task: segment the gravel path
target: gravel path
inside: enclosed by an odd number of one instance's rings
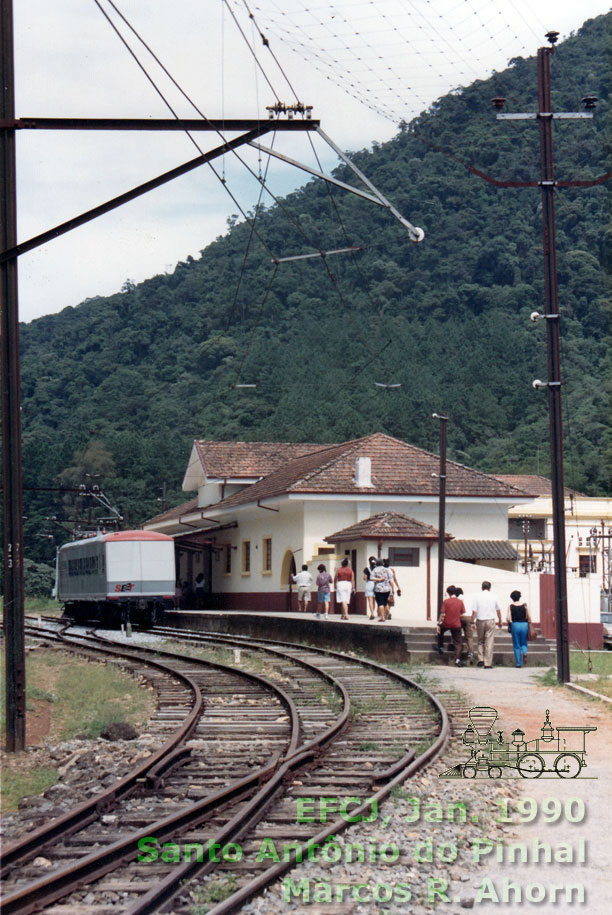
[[[487,855],[479,866],[480,878],[491,880],[500,901],[483,900],[476,906],[482,913],[501,915],[511,912],[575,913],[579,911],[593,915],[608,915],[612,910],[612,896],[610,826],[612,731],[612,710],[608,704],[591,700],[567,689],[542,687],[537,681],[538,671],[500,667],[490,670],[467,668],[458,671],[447,668],[436,670],[435,675],[444,686],[452,683],[462,687],[476,705],[490,705],[500,712],[494,729],[503,728],[505,735],[510,735],[515,728],[522,728],[528,741],[539,736],[548,707],[552,726],[597,726],[597,731],[586,736],[588,766],[577,779],[561,779],[555,775],[514,782],[522,798],[533,798],[538,804],[539,816],[532,822],[513,825],[505,840],[506,847],[511,842],[527,843],[533,860],[533,842],[548,843],[561,849],[561,843],[576,853],[583,839],[586,859],[585,863],[533,862],[510,863],[505,853],[502,862],[497,862],[495,852]],[[545,801],[552,798],[565,807],[569,799],[576,798],[585,803],[585,815],[581,822],[573,823],[562,817],[556,822],[547,822]],[[581,903],[576,892],[573,902],[566,899],[565,889],[559,893],[555,903],[549,892],[542,902],[535,901],[541,889],[527,890],[529,884],[541,886],[583,884],[586,898]],[[515,897],[504,903],[502,896],[504,879],[520,885],[523,892],[522,901]],[[557,804],[548,802],[551,815]]]
[[[488,914],[523,913],[605,915],[612,911],[611,882],[607,874],[611,860],[607,814],[610,802],[611,708],[566,690],[539,686],[534,670],[427,667],[422,673],[443,688],[456,688],[469,697],[473,706],[492,706],[500,712],[495,727],[509,737],[516,727],[524,730],[526,741],[540,737],[547,707],[553,726],[594,726],[599,730],[587,736],[588,766],[581,778],[500,779],[437,779],[440,772],[467,759],[467,750],[457,736],[442,761],[435,764],[382,804],[380,818],[374,823],[353,825],[338,838],[342,860],[309,862],[289,872],[290,888],[280,880],[264,896],[241,907],[241,915],[275,915],[288,910],[313,915],[400,913],[458,915],[471,908]],[[534,840],[556,847],[558,856],[576,854],[582,838],[586,849],[586,863],[508,863],[509,847],[525,842],[532,858]],[[346,863],[347,844],[360,843],[376,849],[391,844],[400,850],[396,860],[389,863]],[[528,796],[535,800],[539,814],[533,823],[498,823],[506,802],[514,805]],[[584,802],[585,814],[580,823],[570,823],[563,817],[555,823],[545,822],[544,810],[562,810],[572,797]],[[465,824],[447,820],[451,802],[464,801],[469,815]],[[565,886],[578,883],[585,887],[585,900],[565,903]],[[518,885],[522,897],[503,902],[504,879]],[[432,840],[433,862],[417,860],[419,849],[423,858],[427,840]],[[474,842],[484,851],[491,846],[491,853],[474,861]],[[411,899],[399,899],[398,887],[410,886]],[[410,796],[420,799],[421,818],[413,822],[415,803]],[[310,898],[292,893],[291,887],[307,887]],[[548,886],[556,884],[562,887],[554,903]],[[359,892],[366,902],[353,898],[352,887],[365,885]],[[571,815],[580,817],[579,803],[567,807]],[[445,817],[440,823],[432,819],[440,809]]]

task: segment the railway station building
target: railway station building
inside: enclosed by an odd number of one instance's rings
[[[332,574],[346,556],[355,572],[357,590],[349,612],[366,614],[363,573],[369,556],[388,558],[396,572],[402,593],[392,617],[407,625],[435,624],[438,548],[439,456],[387,435],[378,433],[338,444],[194,441],[188,462],[182,489],[198,493],[189,501],[148,521],[143,527],[170,535],[175,539],[180,580],[193,583],[201,571],[206,583],[205,608],[281,612],[297,609],[297,594],[291,576],[305,564],[315,580],[321,562]],[[508,536],[510,511],[524,512],[534,501],[534,495],[509,482],[448,460],[446,488],[445,584],[462,585],[466,596],[479,590],[483,579],[490,580],[503,601],[518,587],[538,620],[541,574],[522,568],[520,552]]]

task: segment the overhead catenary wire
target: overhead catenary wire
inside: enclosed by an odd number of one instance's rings
[[[256,210],[255,219],[251,220],[242,208],[227,186],[225,181],[220,178],[215,169],[212,170],[223,184],[232,199],[250,226],[251,230],[236,289],[229,317],[228,329],[231,323],[237,301],[238,291],[240,287],[253,234],[256,234],[274,261],[274,256],[256,228],[255,224],[261,201],[261,193],[265,189],[289,218],[292,223],[312,247],[317,248],[299,223],[288,212],[282,204],[265,184],[265,179],[255,175],[248,165],[244,163],[241,157],[237,156],[255,178],[257,177],[260,183],[260,197]],[[155,53],[126,18],[118,9],[113,0],[106,0],[142,44],[175,86],[201,116],[206,117],[179,85]],[[96,4],[131,55],[135,59],[174,117],[178,117],[172,106],[165,98],[136,56],[110,18],[100,5],[99,0],[93,0]],[[190,133],[186,131],[189,138],[199,151],[202,152],[199,146]],[[249,343],[241,364],[243,364],[250,347]],[[220,137],[224,139],[222,133],[216,130]],[[269,295],[269,289],[265,297]],[[277,274],[275,270],[273,277]]]
[[[207,121],[209,120],[184,91],[155,53],[134,27],[127,19],[112,0],[106,1],[139,41],[178,90],[191,105],[197,113]],[[175,110],[156,85],[154,81],[131,47],[103,8],[98,0],[93,1],[135,61],[171,113],[178,120],[178,116]],[[225,178],[221,176],[209,161],[209,167],[239,210],[245,221],[249,223],[249,217],[228,186]],[[203,155],[203,150],[189,131],[185,131],[186,135],[198,151]],[[273,255],[263,238],[257,233],[258,239],[268,253]],[[216,133],[225,144],[226,139],[222,132],[217,129]],[[238,159],[248,168],[256,179],[258,178],[237,154]]]
[[[175,86],[204,119],[205,116],[179,85],[155,53],[121,12],[112,0],[107,0],[108,3],[125,24],[132,32]],[[178,116],[173,107],[165,97],[127,42],[98,1],[93,0],[129,52],[163,101],[176,119]],[[238,283],[230,313],[228,328],[231,323],[243,274],[249,247],[254,233],[261,239],[259,233],[256,233],[255,220],[251,220],[244,212],[227,187],[226,189],[251,227],[251,231],[247,245],[247,249],[239,276]],[[276,272],[274,271],[270,284],[263,298],[256,324],[251,334],[247,347],[240,364],[237,377],[239,379],[242,368],[246,359],[266,301]],[[329,277],[337,292],[343,307],[349,316],[350,320],[354,322],[341,291],[336,278],[326,265]],[[317,248],[299,223],[290,217],[292,222],[312,247]],[[256,210],[256,217],[259,210],[261,199],[261,193],[264,188],[276,199],[265,185],[265,179],[260,178],[260,198]],[[187,130],[186,132],[189,138],[201,153],[199,145]],[[322,259],[325,260],[325,252],[320,251]],[[221,131],[216,132],[224,139]],[[356,332],[361,333],[355,324]],[[367,348],[367,343],[362,336],[363,341]],[[280,201],[276,201],[283,208]],[[219,177],[214,169],[215,174]]]
[[[242,371],[251,347],[254,340],[255,334],[259,326],[265,305],[267,301],[279,268],[278,264],[274,264],[272,273],[261,300],[257,317],[248,340],[246,348],[238,365],[234,381],[232,387],[238,387],[240,380]]]
[[[298,95],[284,69],[280,63],[270,44],[269,40],[266,35],[264,35],[246,1],[247,0],[242,0],[244,6],[254,26],[257,30],[262,40],[263,45],[265,46],[278,68],[293,95],[296,102],[299,101]],[[228,6],[228,0],[224,0],[224,4]],[[278,97],[276,101],[280,101]]]
[[[117,7],[113,0],[105,0],[113,9],[131,31],[178,90],[194,109],[205,121],[210,121],[207,117],[179,84],[152,49]],[[239,162],[244,166],[254,179],[261,183],[265,190],[305,239],[316,250],[320,249],[308,235],[300,224],[290,214],[280,198],[278,198],[245,161],[235,149],[231,151]],[[209,162],[209,164],[215,175],[223,184],[227,192],[240,211],[246,222],[250,221],[248,216],[229,189],[226,184]],[[136,57],[133,51],[115,27],[115,30],[132,56]],[[260,235],[256,232],[257,237],[268,253],[272,255],[271,251]],[[188,136],[199,152],[202,152],[197,142],[190,133],[186,131]],[[176,119],[177,115],[169,103],[165,101],[163,95],[159,93]],[[216,132],[222,141],[226,143],[226,138],[220,130],[216,129]],[[241,34],[249,47],[248,39],[241,29]],[[94,0],[97,6],[101,9],[99,0]],[[278,101],[278,95],[274,90],[275,97]]]
[[[105,0],[113,9],[140,42],[176,88],[203,119],[208,121],[207,117],[174,78],[157,55],[123,14],[112,0]],[[288,212],[281,201],[243,159],[234,148],[231,151],[242,165],[246,168],[253,177],[261,183],[264,189],[289,218],[297,229],[311,246],[318,250],[318,248],[299,224]],[[136,59],[141,69],[146,73],[145,69],[120,33],[100,5],[99,0],[94,0],[132,56]],[[208,163],[216,176],[221,182],[247,222],[250,222],[249,218],[227,186],[225,180],[220,177],[212,165]],[[179,118],[170,104],[156,86],[156,90],[175,118]],[[202,154],[201,148],[189,131],[185,131],[191,141]],[[258,238],[268,252],[272,253],[265,242],[257,232]],[[222,132],[216,129],[218,135],[222,141],[226,143],[226,139]],[[147,72],[147,77],[154,87],[154,82]],[[249,44],[248,40],[241,29],[245,43]],[[277,101],[279,95],[273,90]]]
[[[369,108],[396,123],[414,116],[431,105],[432,100],[453,90],[457,75],[467,81],[488,76],[494,65],[494,53],[515,55],[527,52],[523,26],[538,36],[532,24],[538,21],[536,12],[530,8],[528,18],[520,7],[525,5],[524,0],[509,3],[504,0],[427,0],[425,6],[407,0],[336,0],[332,5],[300,0],[259,0],[256,8],[267,29],[307,59],[328,79]]]

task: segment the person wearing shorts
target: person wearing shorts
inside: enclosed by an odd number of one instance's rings
[[[317,589],[317,609],[316,616],[318,619],[321,615],[321,607],[324,607],[324,618],[328,619],[330,598],[330,587],[333,580],[331,575],[327,571],[324,564],[321,564],[317,567],[318,573],[316,581]]]
[[[392,578],[389,570],[384,567],[383,560],[378,558],[374,569],[371,573],[371,578],[374,582],[374,595],[376,604],[378,611],[378,621],[386,621],[388,612],[388,604],[389,596],[392,591]]]
[[[300,612],[307,612],[309,606],[312,583],[312,576],[308,570],[308,566],[304,564],[299,573],[292,577],[293,582],[298,585],[298,606]]]
[[[365,582],[365,587],[366,607],[369,619],[371,620],[376,619],[374,589],[374,582],[371,578],[371,574],[376,564],[376,558],[372,556],[368,560],[368,566],[365,567],[363,571],[363,578]]]
[[[395,596],[401,596],[401,592],[395,569],[390,564],[390,559],[383,559],[383,565],[388,571],[391,577],[392,586],[392,590],[389,596],[388,603],[387,619],[391,619],[392,615],[390,608],[395,605]]]
[[[336,601],[341,604],[342,614],[342,620],[348,620],[348,609],[352,594],[355,589],[355,578],[353,570],[349,567],[349,560],[346,558],[342,560],[340,568],[336,570],[334,578],[334,583],[336,590]]]

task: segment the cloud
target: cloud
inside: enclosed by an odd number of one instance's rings
[[[421,11],[398,0],[379,0],[375,3],[335,0],[332,8],[318,7],[316,23],[302,0],[259,0],[255,13],[300,100],[312,105],[326,132],[344,149],[357,150],[392,137],[401,118],[418,112],[452,87],[506,66],[509,57],[535,50],[542,41],[540,19],[554,12],[550,21],[560,30],[579,27],[582,17],[604,11],[604,1],[587,0],[577,9],[567,0],[540,2],[535,13],[524,0],[509,5],[503,0],[483,3],[478,28],[462,24],[453,54],[452,36],[443,31],[446,0]],[[137,282],[197,253],[225,229],[227,217],[237,209],[208,168],[204,167],[20,259],[20,311],[23,321],[77,303],[86,297],[116,292],[128,276]],[[16,96],[18,116],[95,117],[169,117],[167,107],[96,7],[81,0],[32,0],[15,5]],[[271,87],[253,59],[223,2],[195,0],[116,0],[117,5],[208,117],[266,117],[266,108],[276,97],[291,102],[291,89],[265,50],[241,3],[230,0],[270,79]],[[18,138],[18,200],[19,240],[23,240],[192,158],[197,152],[184,134],[20,131]],[[216,163],[245,209],[253,207],[260,187],[231,155]],[[192,108],[128,31],[121,27],[179,116],[195,116]],[[270,184],[282,195],[308,181],[308,176],[276,161],[270,167]],[[307,136],[279,137],[275,144],[288,155],[315,164]],[[215,134],[201,134],[198,139],[207,149],[219,143]],[[333,167],[335,158],[319,143],[326,170]],[[244,156],[257,168],[257,155],[245,152]],[[108,0],[99,1],[111,15]]]

